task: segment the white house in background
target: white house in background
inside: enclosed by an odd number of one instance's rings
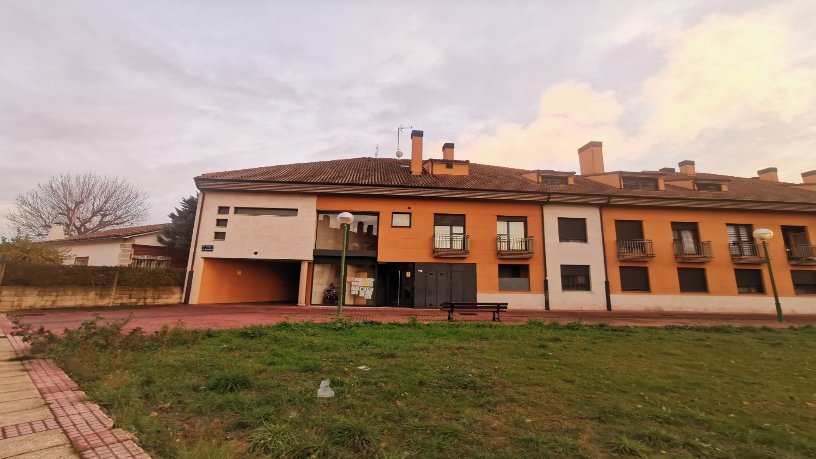
[[[167,249],[158,240],[159,233],[167,224],[147,225],[113,229],[69,237],[65,237],[63,228],[60,224],[54,226],[47,237],[45,243],[58,248],[69,250],[70,255],[64,264],[82,266],[127,266],[152,268],[157,267],[184,267],[186,262],[186,254]]]

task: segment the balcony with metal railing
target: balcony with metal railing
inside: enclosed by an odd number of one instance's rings
[[[503,235],[499,235],[497,238],[497,252],[498,258],[531,258],[534,254],[533,237],[516,237]]]
[[[653,240],[616,240],[618,259],[622,261],[647,261],[654,258]]]
[[[712,245],[711,241],[674,241],[674,252],[676,261],[687,263],[702,263],[709,262],[713,259],[712,250]]]
[[[433,236],[433,257],[440,257],[452,258],[459,257],[467,257],[469,254],[469,236],[465,234],[443,235],[437,235],[439,234]]]
[[[729,242],[729,251],[733,263],[748,264],[761,264],[763,261],[760,245],[754,242],[740,241],[742,242]]]
[[[795,246],[790,246],[786,247],[789,264],[802,265],[816,265],[816,245],[797,245]]]

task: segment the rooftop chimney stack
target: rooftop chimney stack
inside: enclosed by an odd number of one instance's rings
[[[691,160],[684,160],[678,163],[679,172],[685,175],[694,176],[696,173],[695,162]]]
[[[45,238],[46,241],[61,240],[66,238],[65,233],[63,225],[54,223]]]
[[[579,161],[580,165],[581,175],[605,173],[602,148],[602,142],[598,141],[590,141],[585,145],[578,149]]]
[[[816,170],[812,170],[810,171],[804,172],[801,174],[803,181],[803,183],[810,184],[816,184]]]
[[[442,149],[443,155],[443,159],[446,160],[454,160],[454,143],[452,143],[448,142],[443,145]]]
[[[411,157],[411,171],[412,175],[421,175],[423,171],[423,140],[424,132],[420,130],[412,130],[411,135],[412,144]]]
[[[770,167],[757,171],[759,179],[767,181],[777,182],[779,181],[778,177],[777,168],[775,167]]]

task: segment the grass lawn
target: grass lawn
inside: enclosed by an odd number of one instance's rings
[[[293,323],[228,331],[167,330],[154,335],[119,335],[116,327],[98,328],[91,323],[61,339],[40,337],[35,347],[51,355],[92,398],[112,413],[117,425],[134,433],[153,457],[218,458],[241,457],[333,457],[430,458],[667,456],[682,457],[816,457],[816,328],[782,330],[718,328],[620,328],[601,326],[530,324],[517,326],[478,324],[319,324]],[[327,399],[315,398],[320,380],[329,378],[337,396]]]

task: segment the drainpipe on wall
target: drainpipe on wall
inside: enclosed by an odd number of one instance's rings
[[[550,310],[549,287],[548,278],[548,274],[546,262],[546,245],[545,230],[544,207],[551,199],[551,194],[547,193],[547,198],[542,205],[540,215],[542,228],[542,254],[544,270],[544,283],[545,305],[545,310]]]
[[[191,249],[191,256],[189,262],[188,271],[185,283],[184,292],[182,300],[182,304],[189,304],[194,271],[195,259],[197,253],[198,241],[201,225],[205,195],[203,190],[199,192],[199,199],[197,211],[197,221],[195,226],[194,237]]]
[[[611,203],[611,195],[607,200],[606,204],[600,206],[599,210],[599,214],[601,228],[602,244],[602,251],[603,257],[605,278],[604,282],[606,305],[607,312],[612,310],[611,295],[609,280],[608,266],[607,263],[606,246],[604,226],[603,209]]]

